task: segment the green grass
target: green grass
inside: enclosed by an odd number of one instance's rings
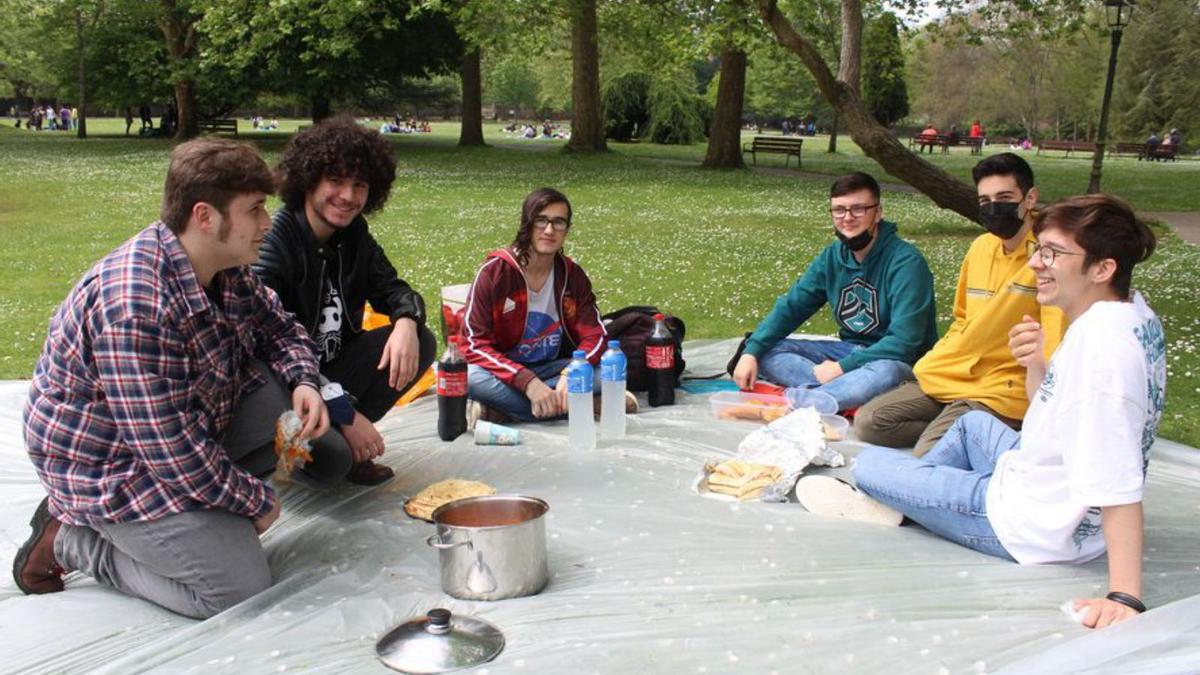
[[[540,185],[558,186],[571,197],[578,215],[567,248],[590,271],[603,310],[634,304],[656,304],[686,319],[689,337],[731,337],[750,329],[831,237],[825,181],[741,171],[705,171],[696,166],[703,147],[669,148],[630,143],[598,157],[558,153],[561,142],[508,139],[494,126],[487,127],[490,149],[456,149],[457,124],[436,124],[432,135],[392,137],[401,169],[387,208],[371,217],[372,228],[403,276],[433,302],[441,286],[469,281],[486,251],[511,241],[523,196]],[[170,141],[123,138],[124,121],[99,119],[88,124],[95,138],[81,143],[69,135],[0,130],[0,229],[5,241],[0,256],[0,378],[28,378],[45,336],[47,319],[75,281],[95,260],[156,218]],[[1169,400],[1163,436],[1200,446],[1200,363],[1196,351],[1200,320],[1188,269],[1200,268],[1200,251],[1164,229],[1160,251],[1134,277],[1164,320],[1169,342]],[[947,324],[960,259],[980,228],[914,194],[885,194],[886,214],[922,249],[934,270],[941,328]],[[1128,169],[1143,184],[1133,201],[1146,209],[1164,170],[1200,178],[1200,164],[1137,166]],[[1086,178],[1087,161],[1038,160],[1039,181],[1052,185]],[[875,168],[844,140],[845,155],[806,159],[805,170]],[[288,134],[244,134],[274,163]],[[833,322],[822,312],[804,329],[832,333]],[[1151,204],[1156,210],[1196,208],[1181,191],[1173,205]],[[970,156],[936,159],[970,166]],[[646,161],[648,156],[679,161]]]

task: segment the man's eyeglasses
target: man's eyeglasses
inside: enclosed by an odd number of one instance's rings
[[[1084,255],[1084,253],[1078,252],[1072,252],[1056,249],[1048,245],[1034,243],[1032,247],[1032,254],[1036,254],[1044,266],[1049,267],[1053,266],[1057,257],[1061,255]]]
[[[542,230],[548,225],[552,226],[554,231],[559,232],[565,232],[570,226],[570,221],[562,217],[554,217],[538,216],[533,219],[533,224],[536,229]]]
[[[848,214],[854,218],[859,218],[866,214],[868,210],[876,208],[879,203],[868,205],[854,205],[850,207],[838,206],[830,208],[830,213],[835,220],[840,220],[846,218]]]

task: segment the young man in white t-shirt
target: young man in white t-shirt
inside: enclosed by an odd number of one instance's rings
[[[1142,493],[1148,457],[1164,408],[1166,376],[1165,343],[1161,323],[1139,293],[1129,291],[1132,268],[1153,253],[1156,239],[1125,203],[1107,195],[1087,195],[1058,202],[1041,213],[1034,227],[1038,245],[1028,264],[1036,274],[1038,303],[1061,308],[1071,325],[1048,364],[1043,354],[1044,335],[1038,323],[1028,316],[1010,330],[1010,346],[1017,361],[1026,368],[1030,406],[1019,434],[986,412],[970,412],[959,419],[929,453],[919,458],[904,452],[869,445],[859,455],[853,472],[860,490],[943,537],[982,552],[1022,563],[1084,563],[1108,552],[1109,590],[1107,597],[1077,600],[1074,609],[1084,611],[1083,624],[1100,628],[1141,613]],[[816,488],[797,486],[797,493],[819,494],[838,510],[862,508],[867,498],[845,485],[819,482]]]

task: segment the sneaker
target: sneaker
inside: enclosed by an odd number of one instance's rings
[[[861,522],[890,526],[899,526],[903,518],[903,514],[871,498],[845,481],[827,476],[814,475],[802,477],[796,484],[795,491],[798,500],[803,507],[813,514],[830,517],[839,517]]]
[[[469,400],[467,410],[467,430],[473,432],[477,422],[481,420],[501,424],[511,423],[512,419],[507,415],[498,410],[488,407],[477,401]]]
[[[64,591],[62,576],[66,573],[64,569],[54,558],[54,540],[62,524],[49,513],[47,497],[41,501],[30,522],[32,533],[30,537],[20,548],[13,563],[13,575],[17,585],[25,594],[43,594]]]
[[[627,390],[625,393],[625,414],[636,414],[639,409],[639,405],[637,397],[632,392]]]
[[[814,408],[819,414],[837,414],[839,407],[838,402],[829,394],[811,389],[800,387],[793,387],[785,389],[785,395],[793,409],[808,407]]]

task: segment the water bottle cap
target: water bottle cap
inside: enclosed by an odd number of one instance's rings
[[[660,313],[656,313],[653,317],[655,321],[661,321],[665,319],[664,314]]]
[[[610,349],[620,349],[620,340],[611,340],[607,343]]]
[[[586,352],[583,350],[574,350],[572,356],[573,359],[586,359]]]

